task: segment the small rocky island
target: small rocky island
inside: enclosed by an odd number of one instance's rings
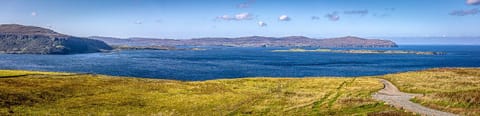
[[[426,55],[442,55],[447,54],[443,52],[439,52],[421,51],[416,51],[398,50],[340,50],[324,49],[306,50],[307,49],[293,48],[295,49],[283,50],[274,50],[271,52],[326,52],[337,53],[341,53],[360,54],[407,54]]]
[[[112,47],[101,41],[92,39],[71,36],[58,33],[52,30],[39,27],[19,25],[15,24],[5,24],[0,26],[0,53],[19,54],[67,54],[86,53],[90,53],[106,51],[112,50]]]

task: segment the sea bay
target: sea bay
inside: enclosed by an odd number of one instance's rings
[[[310,77],[327,76],[350,77],[380,75],[402,72],[420,70],[430,68],[453,67],[480,67],[480,46],[452,46],[430,45],[401,45],[397,48],[370,48],[377,50],[401,50],[424,51],[445,52],[445,55],[426,55],[404,54],[359,54],[337,53],[305,52],[290,52],[286,53],[272,52],[272,50],[289,49],[280,47],[266,48],[211,47],[202,47],[207,50],[198,51],[188,50],[167,51],[155,50],[130,50],[107,53],[98,53],[67,55],[42,55],[0,54],[0,69],[31,70],[85,73],[89,73],[122,76],[151,78],[184,80],[192,81],[230,78],[253,77]],[[307,49],[316,49],[314,48],[304,48]]]

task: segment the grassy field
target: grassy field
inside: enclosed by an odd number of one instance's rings
[[[465,68],[461,68],[451,69],[444,68],[442,69],[432,69],[423,71],[415,72],[411,72],[381,76],[380,78],[386,79],[390,81],[398,87],[401,91],[413,93],[417,93],[424,94],[424,96],[413,99],[412,101],[419,103],[425,106],[441,110],[455,113],[465,115],[480,115],[480,69],[471,68],[469,69]]]
[[[0,115],[83,115],[87,114],[96,115],[300,115],[412,115],[388,106],[371,98],[371,94],[384,87],[376,78],[383,78],[392,82],[400,89],[405,92],[425,94],[423,96],[411,100],[420,103],[428,107],[465,115],[480,115],[480,69],[467,68],[443,69],[433,69],[422,71],[393,74],[375,77],[347,78],[257,78],[227,79],[192,82],[186,82],[170,80],[146,79],[97,75],[64,73],[0,70]]]
[[[36,72],[26,71],[5,71],[0,71],[0,115],[123,115],[251,115],[411,115],[400,110],[393,108],[371,98],[371,94],[384,86],[374,78],[304,78],[300,79],[290,78],[254,78],[232,79],[191,82],[185,82],[169,80],[141,79],[137,78],[115,77],[99,75]]]

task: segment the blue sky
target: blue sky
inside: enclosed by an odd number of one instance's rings
[[[480,36],[479,30],[480,26],[479,0],[458,0],[8,0],[2,2],[0,9],[0,24],[13,23],[46,27],[50,28],[62,33],[78,36],[106,36],[127,38],[128,37],[148,37],[182,39],[200,37],[232,37],[258,35],[263,36],[288,36],[293,35],[315,37],[334,37],[350,35],[364,37],[412,37],[445,36],[449,37],[456,36]]]

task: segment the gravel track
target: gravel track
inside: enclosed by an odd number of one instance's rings
[[[373,95],[372,95],[374,99],[380,100],[397,108],[405,109],[406,110],[412,112],[414,112],[421,115],[430,116],[456,116],[458,115],[454,114],[437,110],[425,107],[419,104],[414,103],[410,101],[410,99],[416,96],[423,96],[419,94],[414,94],[406,93],[399,91],[399,89],[390,82],[384,79],[379,80],[384,84],[384,88]]]

